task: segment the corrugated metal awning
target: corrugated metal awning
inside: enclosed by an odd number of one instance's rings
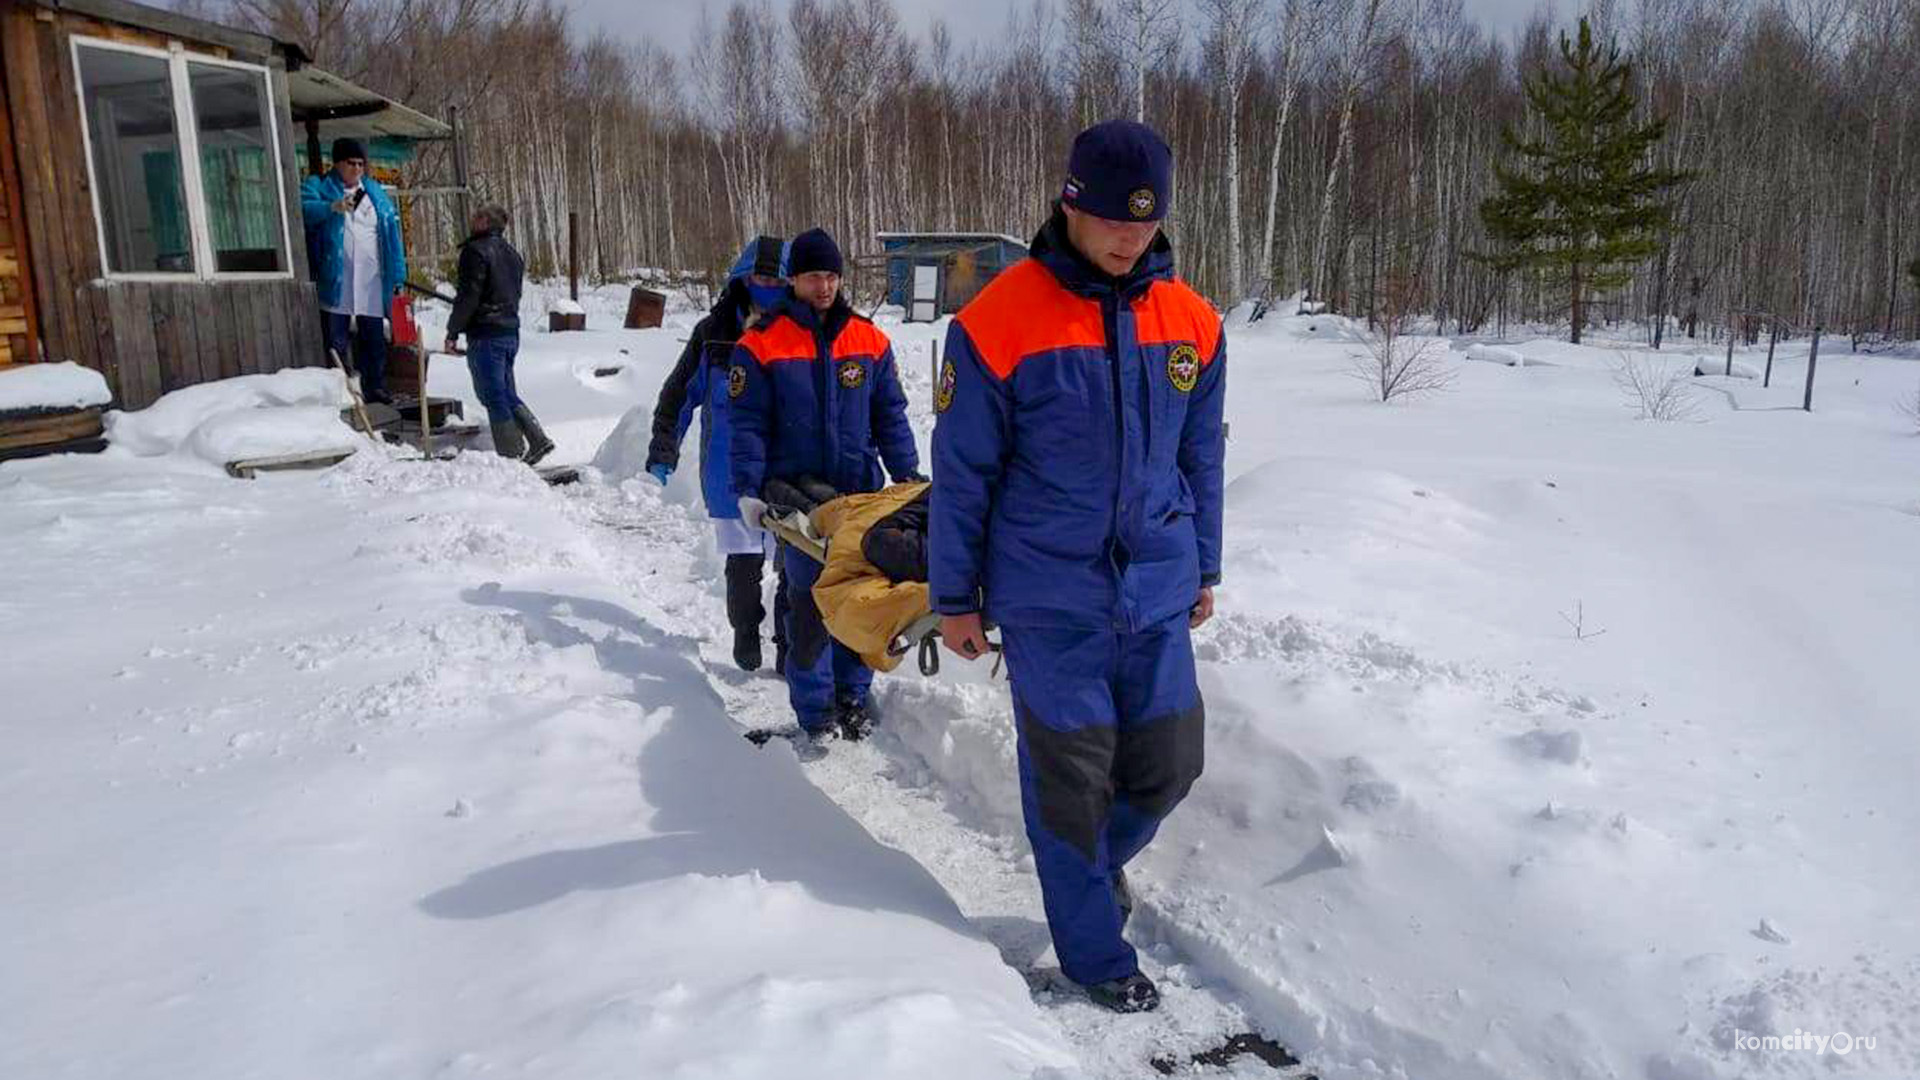
[[[318,118],[322,140],[344,137],[390,137],[414,140],[438,140],[451,138],[452,130],[447,124],[396,101],[359,86],[335,74],[309,65],[287,74],[290,109],[295,122],[303,124],[311,118]]]

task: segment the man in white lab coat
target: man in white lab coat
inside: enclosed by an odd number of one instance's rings
[[[302,186],[302,204],[310,267],[319,297],[327,347],[337,352],[360,376],[362,392],[368,401],[391,402],[384,385],[387,350],[386,324],[391,298],[402,289],[406,273],[404,249],[397,210],[382,186],[369,174],[366,148],[358,139],[342,138],[333,143],[333,169],[324,175],[307,177]]]

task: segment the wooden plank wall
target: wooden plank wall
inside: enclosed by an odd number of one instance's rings
[[[69,37],[78,34],[164,48],[168,38],[150,31],[0,0],[0,77],[4,77],[24,220],[31,223],[25,238],[39,332],[47,359],[74,361],[103,372],[120,408],[142,408],[168,391],[212,379],[324,364],[315,291],[307,279],[296,195],[289,202],[294,278],[262,281],[155,283],[104,279]],[[283,167],[294,171],[284,97],[280,97]],[[276,94],[285,94],[285,74],[276,58],[268,73]],[[227,50],[189,42],[191,50],[219,56]]]
[[[83,286],[82,295],[90,309],[105,312],[101,324],[110,336],[117,360],[116,400],[120,408],[140,409],[165,393],[188,385],[241,375],[271,373],[287,367],[324,366],[317,300],[310,283],[277,280],[213,284],[98,281]]]
[[[11,127],[8,116],[4,49],[0,49],[0,367],[38,360],[37,304],[33,300],[31,270],[26,243],[20,180],[15,160]]]

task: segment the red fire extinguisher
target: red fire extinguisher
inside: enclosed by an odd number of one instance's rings
[[[413,298],[403,293],[392,298],[390,309],[390,342],[387,373],[388,389],[398,397],[423,401],[426,396],[428,354],[422,343],[421,332],[413,312]]]

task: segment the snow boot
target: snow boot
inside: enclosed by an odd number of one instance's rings
[[[1142,973],[1136,973],[1125,977],[1090,985],[1085,988],[1088,996],[1094,1003],[1115,1012],[1126,1013],[1148,1012],[1157,1009],[1160,1003],[1160,994],[1154,983]]]
[[[520,428],[516,423],[494,423],[490,425],[495,452],[501,456],[513,459],[522,459],[526,451],[526,445]]]
[[[1134,909],[1134,900],[1124,870],[1116,869],[1112,876],[1112,887],[1119,909],[1121,924],[1123,929],[1129,921]]]
[[[515,406],[513,413],[515,422],[526,437],[527,447],[523,460],[531,466],[535,466],[555,449],[555,444],[547,435],[528,406],[521,404]]]
[[[860,741],[872,733],[873,725],[873,717],[869,708],[865,702],[843,701],[837,704],[834,726],[838,729],[839,737],[849,742]]]

